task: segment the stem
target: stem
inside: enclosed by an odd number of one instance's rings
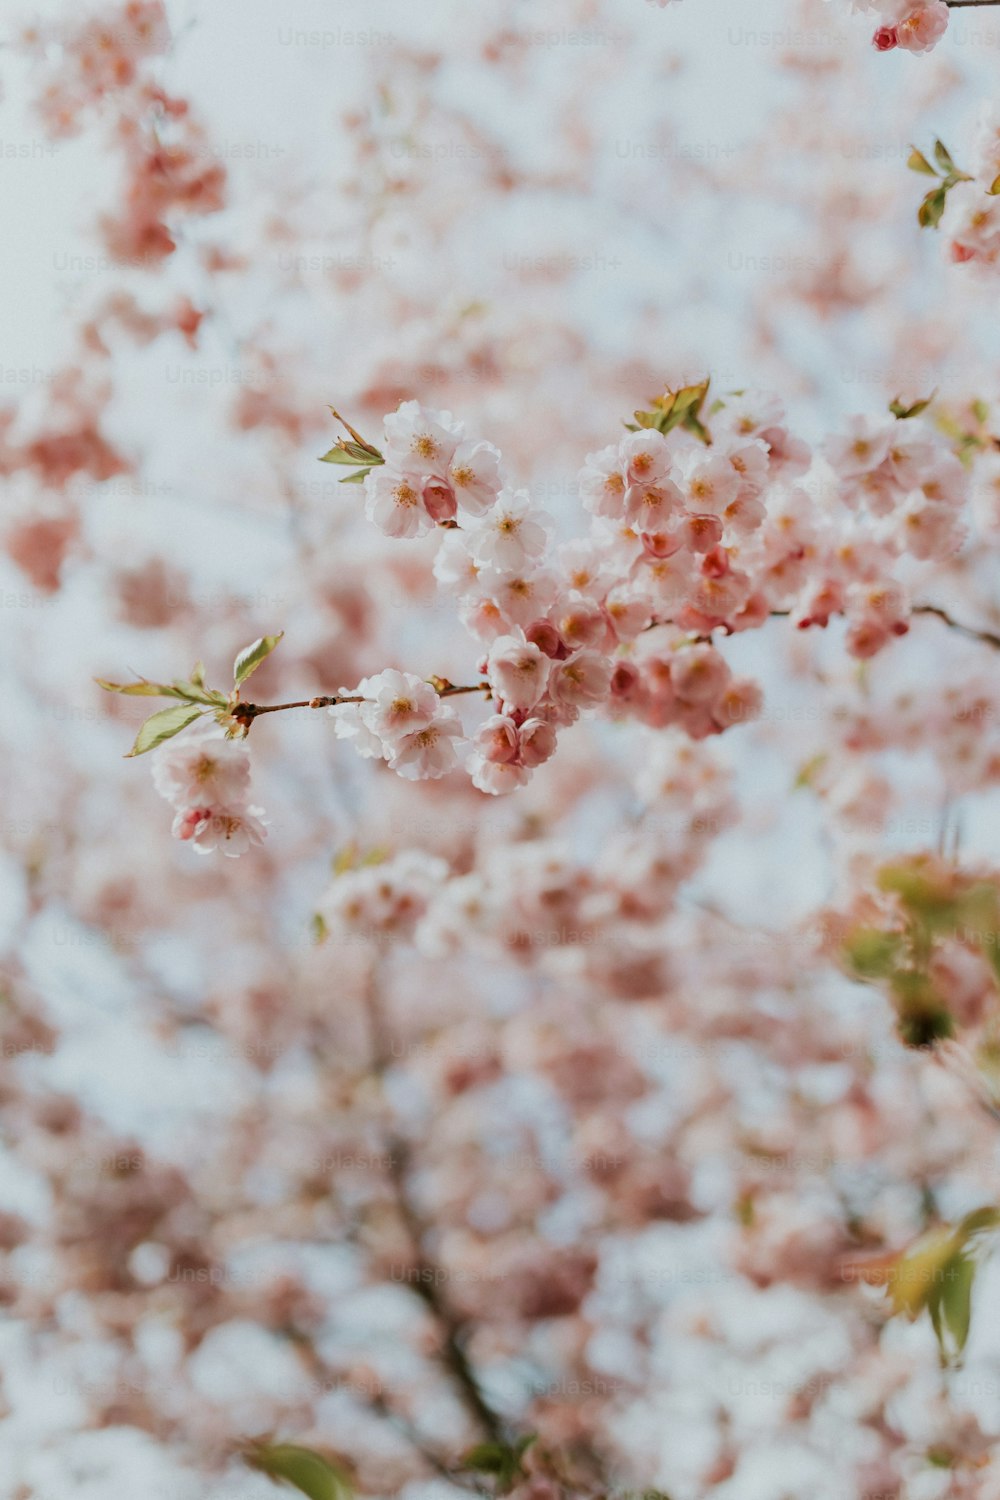
[[[952,8],[970,7],[1000,3],[1000,0],[945,0],[946,5]]]
[[[912,611],[913,615],[929,615],[938,619],[952,630],[966,638],[989,646],[993,649],[1000,650],[1000,634],[966,625],[956,620],[943,608],[932,604],[914,605]],[[645,629],[647,631],[675,623],[669,619],[654,619]],[[774,610],[769,613],[771,619],[790,618],[791,610]],[[963,4],[1000,4],[1000,0],[958,0]],[[688,637],[699,642],[711,642],[712,634]]]
[[[329,695],[314,697],[310,699],[271,705],[259,705],[243,702],[237,704],[231,715],[235,720],[248,726],[256,718],[262,715],[302,708],[317,709],[345,704],[354,704],[372,701],[361,695]],[[455,685],[440,678],[434,678],[429,681],[441,698],[480,692],[489,695],[492,691],[489,683],[485,681],[474,685]]]
[[[272,705],[257,705],[241,702],[237,706],[232,717],[248,721],[265,714],[300,708],[310,708],[314,709],[348,703],[357,703],[368,701],[361,696],[318,696],[311,699]]]
[[[958,622],[944,609],[933,605],[927,604],[914,607],[913,613],[935,616],[950,628],[965,637],[990,646],[994,649],[1000,649],[1000,635],[992,632],[964,625]],[[1000,0],[957,0],[962,4],[1000,3]]]

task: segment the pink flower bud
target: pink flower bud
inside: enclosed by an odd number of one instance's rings
[[[649,555],[658,558],[668,558],[679,551],[683,543],[683,538],[681,532],[671,532],[660,531],[652,533],[643,533],[641,538],[644,551]]]
[[[538,718],[532,718],[525,721],[520,730],[520,761],[523,766],[533,768],[547,761],[556,749],[556,733],[554,728],[548,721]]]
[[[633,663],[624,661],[617,664],[612,674],[610,688],[612,698],[621,701],[627,702],[640,691],[642,680],[639,670]]]
[[[719,517],[712,515],[692,515],[684,520],[682,533],[689,548],[698,555],[711,552],[721,541],[723,533],[723,523]]]
[[[883,26],[877,29],[873,37],[873,44],[878,51],[882,52],[894,49],[898,46],[898,37],[897,28],[890,26]]]
[[[671,677],[675,692],[682,701],[691,704],[709,704],[715,701],[725,689],[730,678],[730,670],[722,656],[711,645],[695,645],[678,651],[673,662]]]
[[[457,512],[457,502],[453,491],[448,485],[437,479],[431,479],[425,483],[422,489],[422,496],[427,513],[434,521],[439,522],[453,519]]]
[[[727,552],[720,546],[715,546],[704,556],[701,566],[701,572],[704,577],[716,579],[725,577],[730,572],[730,562]]]
[[[495,715],[484,721],[474,736],[474,747],[487,762],[498,764],[510,763],[516,759],[518,748],[518,730],[512,719],[503,715]]]
[[[552,659],[559,659],[568,654],[562,643],[558,630],[550,621],[544,619],[535,622],[526,629],[525,633],[527,640],[533,643],[546,656]]]

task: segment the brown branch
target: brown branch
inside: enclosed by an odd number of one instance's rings
[[[966,638],[989,646],[993,649],[1000,650],[1000,634],[966,625],[956,620],[944,608],[931,604],[914,605],[912,612],[915,615],[929,615],[938,619],[952,630]],[[646,631],[674,624],[670,619],[655,619],[645,627]],[[788,619],[792,612],[787,610],[772,610],[769,617],[773,619]],[[700,642],[711,642],[712,635],[697,635],[688,638]],[[962,0],[962,3],[981,3],[1000,4],[1000,0]]]
[[[361,695],[327,695],[273,705],[262,705],[240,702],[231,710],[230,717],[247,728],[254,720],[262,715],[302,708],[317,709],[348,704],[354,704],[372,701]],[[442,678],[436,677],[428,680],[441,698],[480,692],[489,695],[492,690],[489,683],[484,681],[473,685],[455,685]]]
[[[465,1322],[449,1305],[440,1284],[446,1274],[425,1251],[426,1231],[412,1197],[408,1172],[410,1157],[408,1144],[392,1131],[387,1133],[385,1156],[399,1214],[410,1240],[415,1262],[413,1279],[405,1283],[420,1299],[437,1324],[442,1338],[440,1358],[455,1385],[467,1411],[487,1439],[505,1445],[509,1439],[505,1424],[488,1402],[464,1347]],[[377,968],[373,965],[365,991],[373,1074],[381,1079],[391,1057],[378,983]]]
[[[994,649],[1000,649],[1000,634],[964,625],[957,621],[944,609],[933,605],[927,604],[914,607],[913,613],[931,615],[939,619],[951,629],[965,637],[990,646]],[[961,3],[987,3],[987,0],[961,0]],[[988,3],[1000,3],[1000,0],[988,0]]]
[[[266,714],[302,708],[316,709],[371,701],[359,695],[326,695],[280,704],[262,705],[240,702],[232,710],[230,716],[247,730],[255,719]],[[957,621],[943,608],[930,604],[913,606],[913,614],[934,616],[957,633],[967,638],[1000,650],[1000,634],[965,625]],[[442,698],[481,692],[488,697],[493,692],[488,681],[465,685],[456,685],[441,677],[435,676],[426,680]],[[670,619],[654,619],[645,627],[646,631],[673,624]],[[971,4],[1000,4],[1000,0],[952,0],[952,3]],[[787,610],[773,610],[770,618],[788,618],[791,612]],[[692,638],[701,642],[712,641],[710,635],[698,635]]]

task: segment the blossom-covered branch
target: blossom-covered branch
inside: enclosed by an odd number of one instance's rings
[[[200,729],[157,765],[157,786],[176,806],[175,833],[203,851],[220,845],[233,854],[263,836],[259,809],[247,816],[238,794],[249,778],[246,753],[222,737],[245,737],[256,718],[291,708],[328,708],[337,736],[409,780],[440,779],[463,764],[477,789],[495,795],[521,787],[555,752],[559,737],[585,710],[662,729],[675,723],[695,740],[720,733],[759,714],[763,694],[754,680],[734,676],[712,637],[757,629],[779,613],[803,630],[845,616],[849,653],[867,660],[908,630],[912,609],[899,570],[904,557],[918,563],[953,554],[964,539],[969,460],[975,443],[947,439],[927,419],[931,401],[893,402],[890,419],[878,425],[859,419],[815,454],[788,431],[774,398],[730,393],[708,404],[708,380],[665,393],[628,423],[625,437],[588,457],[577,484],[590,531],[556,543],[552,519],[522,490],[507,485],[498,449],[469,437],[451,415],[408,402],[386,418],[381,448],[350,428],[323,461],[353,468],[342,483],[362,486],[368,519],[390,539],[409,539],[439,531],[433,573],[480,652],[478,683],[463,685],[389,669],[331,694],[270,705],[245,702],[240,689],[281,638],[264,637],[239,655],[230,694],[206,689],[200,666],[185,684],[101,684],[117,692],[181,698],[143,725],[132,754],[151,749],[200,721]],[[472,695],[491,701],[493,712],[470,729],[444,700]]]

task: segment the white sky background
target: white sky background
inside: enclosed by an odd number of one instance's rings
[[[334,35],[353,29],[380,31],[425,45],[461,46],[463,6],[451,0],[419,5],[402,0],[244,0],[237,7],[172,0],[176,60],[165,75],[194,96],[228,165],[238,171],[235,157],[249,147],[278,174],[308,179],[317,167],[328,173],[342,155],[336,118],[353,96],[351,49],[334,43]],[[24,63],[8,49],[0,55],[5,96],[1,111],[5,274],[0,285],[1,366],[48,369],[66,352],[65,312],[81,288],[89,295],[99,276],[112,284],[120,273],[80,267],[78,258],[102,256],[88,229],[95,205],[112,190],[108,163],[95,134],[53,144],[43,136],[25,106]],[[788,88],[772,61],[785,47],[803,39],[789,0],[684,0],[661,11],[644,0],[617,0],[623,20],[648,32],[652,46],[668,41],[687,62],[686,70],[662,85],[682,122],[677,149],[704,156],[740,151]],[[899,173],[908,144],[879,127],[885,104],[912,90],[925,59],[876,56],[867,43],[872,20],[848,15],[847,0],[828,0],[834,34],[817,39],[816,52],[833,45],[851,48],[870,87],[871,119],[857,123],[876,160],[858,163],[858,171]],[[724,299],[753,280],[753,271],[728,267],[723,253],[731,247],[748,259],[775,249],[771,214],[744,202],[732,206],[719,239],[681,246],[680,254],[697,254],[716,272],[708,284],[710,296]],[[969,101],[988,96],[1000,42],[1000,23],[985,14],[956,14],[945,46],[969,77]],[[669,262],[649,265],[638,226],[603,226],[612,250],[622,229],[630,251],[617,279],[624,285],[669,272]],[[553,68],[571,67],[598,47],[614,45],[614,36],[574,45],[556,21],[547,48]],[[607,118],[609,160],[614,161],[623,138],[636,139],[636,112],[626,85]],[[488,121],[496,108],[485,73],[469,69],[456,88]],[[708,363],[732,365],[734,379],[747,360],[709,321]],[[5,10],[7,34],[34,14],[78,15],[80,7],[62,0],[29,11],[12,0]],[[954,140],[957,123],[968,126],[969,113],[942,106],[928,112],[922,140],[934,129]],[[532,136],[531,99],[516,123],[533,160],[548,144]],[[524,5],[519,12],[526,31],[546,31],[546,7]],[[285,44],[288,32],[318,33],[316,45]],[[602,242],[581,245],[581,253],[602,253]],[[833,137],[831,153],[855,149]],[[914,252],[931,260],[933,248],[925,242]],[[589,315],[601,316],[596,297]]]

